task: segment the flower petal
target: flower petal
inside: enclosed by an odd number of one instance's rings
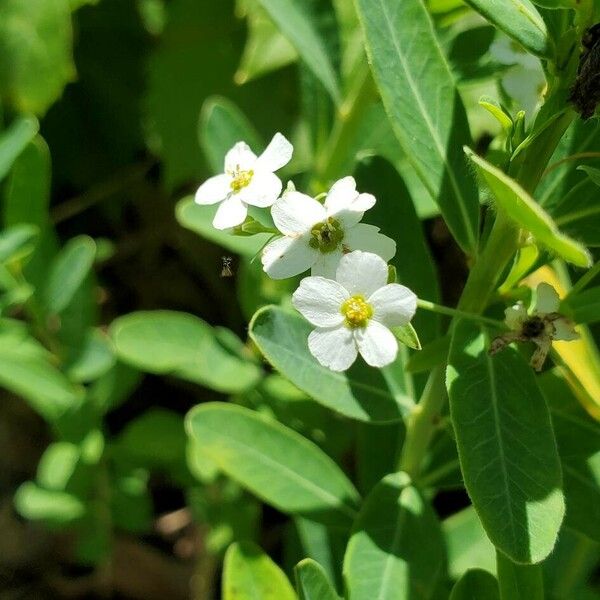
[[[376,254],[359,251],[354,251],[343,256],[338,267],[336,274],[336,280],[344,286],[351,295],[358,294],[362,294],[368,298],[378,289],[387,284],[388,270],[386,262]]]
[[[236,195],[240,200],[248,204],[259,207],[268,207],[274,204],[281,192],[282,188],[282,183],[280,179],[272,173],[265,171],[255,171],[249,184],[240,190]]]
[[[579,339],[579,335],[575,329],[574,323],[566,318],[562,317],[553,321],[554,331],[552,337],[554,340],[565,341],[571,341]]]
[[[560,300],[557,292],[551,285],[545,282],[538,283],[536,290],[536,298],[535,311],[539,314],[549,314],[558,311],[560,304]]]
[[[527,319],[528,315],[527,311],[522,303],[518,301],[518,303],[512,306],[505,309],[505,322],[509,329],[516,331],[520,331],[522,326],[523,322]]]
[[[316,200],[302,193],[293,191],[294,192],[287,192],[271,207],[271,212],[275,226],[285,235],[292,236],[298,236],[309,231],[316,224],[326,219],[326,212],[322,205]]]
[[[393,362],[396,358],[398,350],[398,343],[396,339],[389,329],[377,321],[371,320],[365,328],[361,328],[354,330],[355,336],[359,351],[368,365],[375,367],[383,367]]]
[[[336,274],[340,261],[343,256],[341,249],[326,253],[318,252],[316,261],[311,268],[311,275],[316,275],[335,280],[336,278]]]
[[[350,227],[356,224],[362,219],[364,212],[370,208],[375,204],[376,200],[374,196],[370,194],[359,194],[356,189],[356,183],[353,177],[349,176],[339,180],[331,187],[324,204],[328,216],[333,216],[345,226]]]
[[[228,174],[221,174],[210,178],[203,183],[198,189],[195,195],[195,203],[202,205],[208,205],[217,203],[225,199],[232,190],[230,186],[231,178]]]
[[[309,247],[307,238],[299,238],[281,237],[270,242],[263,250],[261,260],[265,272],[273,279],[285,279],[302,273],[309,269],[317,258],[317,251]]]
[[[408,288],[402,285],[393,283],[386,285],[375,292],[368,300],[374,310],[373,319],[383,324],[387,327],[392,327],[405,325],[410,322],[416,312],[417,300],[417,296]]]
[[[224,164],[225,173],[232,173],[238,171],[247,171],[253,169],[256,161],[256,156],[245,142],[241,141],[236,143],[226,154]]]
[[[394,240],[380,233],[378,228],[372,225],[361,223],[358,224],[346,230],[343,242],[350,250],[360,250],[376,254],[383,258],[387,263],[396,253],[396,244]]]
[[[234,227],[243,223],[247,215],[247,207],[239,199],[234,196],[230,196],[220,204],[213,220],[213,226],[217,229],[223,230]]]
[[[256,162],[255,168],[272,172],[276,171],[286,165],[291,160],[293,152],[293,145],[280,133],[276,133],[267,147],[264,151],[258,158]]]
[[[308,338],[308,346],[310,351],[320,364],[334,371],[345,371],[353,364],[357,357],[358,352],[352,331],[343,325],[335,328],[323,329],[320,328],[312,331]]]
[[[292,296],[292,302],[295,308],[312,324],[318,327],[329,327],[341,325],[345,319],[341,311],[342,303],[348,298],[348,294],[344,287],[332,280],[321,277],[306,277],[301,281],[299,286]]]

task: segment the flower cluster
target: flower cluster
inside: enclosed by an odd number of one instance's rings
[[[322,202],[290,187],[282,194],[282,181],[274,174],[291,160],[293,148],[283,135],[277,133],[262,154],[257,157],[245,142],[239,142],[226,154],[223,173],[207,180],[196,192],[195,201],[202,205],[219,204],[212,226],[222,230],[240,226],[248,220],[248,206],[270,208],[277,235],[263,248],[261,259],[264,271],[274,279],[285,279],[311,270],[311,276],[303,279],[293,296],[293,305],[316,328],[309,336],[308,345],[311,352],[322,365],[336,371],[343,371],[350,367],[360,353],[370,366],[382,367],[394,361],[398,351],[398,343],[390,328],[409,324],[416,310],[417,295],[404,286],[388,282],[388,261],[395,255],[396,243],[372,225],[361,223],[364,213],[376,204],[374,195],[358,192],[354,178],[346,177],[334,183]]]

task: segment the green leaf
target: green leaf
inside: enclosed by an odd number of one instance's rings
[[[347,373],[336,373],[320,365],[310,353],[307,344],[308,335],[313,327],[299,315],[273,306],[260,309],[254,316],[249,327],[249,334],[265,357],[275,368],[295,385],[318,402],[331,409],[344,415],[361,421],[382,422],[397,421],[401,419],[400,406],[387,388],[383,377],[379,370],[370,368],[358,361]]]
[[[82,342],[65,366],[65,371],[71,380],[78,383],[88,383],[101,377],[108,372],[115,363],[116,359],[114,353],[111,342],[103,331],[99,329],[93,328],[89,329]]]
[[[490,335],[488,331],[461,320],[455,330],[450,352],[447,379],[451,413],[465,485],[485,529],[495,546],[514,560],[521,563],[535,563],[544,559],[553,549],[564,515],[561,470],[549,412],[532,370],[516,350],[508,348],[493,357],[488,354]]]
[[[74,474],[80,459],[80,449],[76,444],[61,441],[50,444],[45,451],[41,458],[37,468],[37,481],[40,486],[48,490],[65,491],[66,488]]]
[[[0,264],[4,264],[21,260],[33,251],[33,243],[39,232],[38,228],[34,226],[26,224],[12,226],[0,232]]]
[[[590,179],[596,186],[600,186],[600,169],[599,169],[585,165],[580,165],[576,169],[586,173]]]
[[[56,257],[50,268],[43,294],[44,307],[49,314],[57,314],[64,310],[70,303],[85,281],[93,266],[96,253],[96,246],[94,240],[88,236],[82,235],[68,241]]]
[[[176,209],[176,218],[182,226],[198,234],[204,238],[232,252],[252,259],[271,238],[272,234],[261,233],[250,236],[237,236],[227,232],[216,229],[211,223],[219,205],[201,206],[195,203],[193,197],[187,197],[178,202]]]
[[[594,323],[600,321],[600,285],[583,291],[568,300],[567,304],[573,315],[573,319],[578,323]]]
[[[339,467],[317,446],[292,430],[276,422],[267,421],[251,410],[236,406],[220,403],[205,403],[191,410],[186,419],[187,432],[215,462],[221,470],[267,503],[286,513],[300,514],[321,522],[348,526],[355,516],[358,493]]]
[[[468,4],[499,29],[523,46],[527,50],[537,56],[544,58],[552,57],[553,52],[552,44],[544,20],[532,2],[528,0],[464,0]]]
[[[498,585],[496,578],[488,572],[480,569],[469,569],[461,578],[453,588],[449,600],[500,600]]]
[[[418,335],[411,323],[407,324],[409,325],[394,327],[391,330],[395,337],[403,344],[414,350],[421,350],[421,343],[419,339]]]
[[[86,511],[84,502],[72,494],[64,492],[44,489],[29,481],[21,485],[16,492],[14,501],[17,511],[24,517],[31,520],[41,520],[58,525],[68,525],[82,518]]]
[[[292,0],[259,0],[281,32],[290,42],[294,47],[303,61],[316,77],[320,81],[336,103],[340,102],[340,94],[339,85],[336,73],[328,55],[326,43],[320,36],[316,25],[299,2]]]
[[[478,242],[479,201],[475,184],[459,148],[461,144],[469,143],[470,137],[466,114],[444,55],[436,38],[432,24],[423,0],[357,0],[357,8],[365,34],[367,50],[375,79],[395,133],[404,151],[439,207],[454,236],[463,249],[470,253],[476,253]]]
[[[542,568],[538,565],[522,565],[514,563],[500,552],[497,552],[497,573],[501,600],[545,600],[542,575]]]
[[[264,148],[264,143],[257,131],[244,114],[234,103],[227,99],[218,96],[214,96],[207,99],[204,103],[201,111],[199,123],[199,141],[213,173],[223,173],[225,155],[238,141],[245,141],[255,153],[259,154]]]
[[[479,101],[479,105],[486,109],[492,116],[494,116],[501,126],[504,131],[508,136],[511,132],[513,127],[513,121],[509,114],[504,109],[501,105],[492,98],[486,96],[482,96]]]
[[[540,383],[542,391],[549,405],[556,435],[563,472],[566,507],[565,525],[600,543],[600,424],[589,416],[583,409],[564,379],[552,371],[541,376]]]
[[[375,598],[391,598],[402,600],[431,598],[441,578],[445,576],[445,549],[439,522],[433,510],[403,472],[385,476],[367,498],[355,523],[344,561],[344,574],[350,600],[371,600]]]
[[[27,116],[23,116],[14,120],[8,128],[0,133],[0,181],[7,175],[15,161],[33,139],[39,130],[39,123],[35,117]]]
[[[489,540],[473,507],[471,506],[443,520],[443,528],[448,551],[449,573],[453,579],[461,578],[468,569],[477,567],[495,573],[496,571],[496,555],[494,547]]]
[[[117,354],[123,361],[144,371],[157,374],[172,375],[226,393],[238,393],[253,387],[260,377],[260,370],[255,364],[240,359],[218,342],[211,327],[200,319],[190,314],[171,311],[141,311],[120,317],[111,324],[110,333],[116,348]]]
[[[518,183],[466,147],[465,152],[470,159],[477,167],[479,172],[491,190],[498,206],[503,212],[519,226],[530,232],[538,242],[557,254],[562,258],[578,266],[587,267],[591,266],[591,258],[585,247],[560,232],[552,219]]]
[[[418,373],[428,371],[434,367],[443,364],[447,359],[450,346],[451,337],[446,335],[435,340],[423,347],[421,351],[412,355],[407,362],[406,367],[407,371],[414,373]]]
[[[231,545],[227,551],[224,562],[222,588],[223,600],[296,600],[296,595],[289,581],[283,571],[257,546],[250,542],[239,542]]]
[[[27,400],[32,407],[47,421],[54,422],[71,408],[79,404],[82,398],[81,390],[72,385],[66,377],[53,365],[51,356],[37,341],[30,337],[27,330],[22,324],[6,320],[0,320],[0,385]]]
[[[304,559],[297,564],[295,568],[296,584],[300,600],[340,600],[335,590],[332,586],[324,570],[318,563],[311,559]]]
[[[71,15],[69,0],[4,0],[0,5],[0,96],[19,111],[43,114],[60,96],[64,86],[75,78],[75,69],[72,56],[72,38]]]

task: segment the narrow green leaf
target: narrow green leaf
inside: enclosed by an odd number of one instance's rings
[[[120,317],[111,324],[110,331],[118,356],[125,362],[147,372],[174,376],[227,393],[238,393],[248,389],[255,385],[260,377],[260,369],[251,362],[242,360],[226,348],[217,340],[211,327],[199,318],[190,314],[171,311],[139,311]]]
[[[252,411],[238,406],[221,403],[205,403],[191,410],[186,419],[187,431],[196,444],[200,445],[221,470],[266,502],[287,513],[303,515],[320,522],[348,526],[355,516],[358,493],[339,467],[317,446],[292,430],[276,422],[268,421]]]
[[[516,350],[510,347],[493,357],[488,354],[490,335],[488,331],[461,320],[456,327],[450,351],[447,379],[451,413],[465,485],[490,540],[517,563],[535,563],[544,559],[553,549],[564,515],[561,470],[549,412],[532,370]]]
[[[91,237],[83,235],[69,240],[54,260],[47,275],[47,279],[43,294],[44,307],[48,313],[55,314],[59,313],[65,309],[82,286],[93,266],[96,253],[96,245]]]
[[[479,172],[491,190],[499,208],[520,227],[529,231],[537,241],[569,262],[582,267],[588,267],[592,264],[589,253],[581,244],[561,233],[552,219],[518,183],[469,149],[465,148],[465,152],[470,159],[477,167]]]
[[[214,96],[207,99],[202,106],[199,123],[199,141],[213,173],[223,173],[225,155],[238,141],[245,141],[255,153],[260,153],[263,149],[263,142],[259,134],[241,110],[230,100],[218,96]]]
[[[316,25],[302,8],[301,3],[293,0],[259,0],[260,4],[264,7],[282,33],[290,42],[306,65],[323,85],[336,103],[340,102],[340,95],[338,79],[328,54],[326,43],[320,36]]]
[[[81,345],[76,348],[65,367],[65,371],[71,380],[78,383],[88,383],[102,376],[109,371],[116,361],[112,345],[106,334],[102,330],[95,328],[90,328],[81,341]]]
[[[401,419],[401,408],[390,392],[380,371],[365,366],[358,361],[347,373],[336,373],[320,365],[309,351],[307,341],[311,328],[310,324],[299,315],[273,306],[260,309],[254,316],[250,324],[249,331],[250,336],[268,361],[282,374],[316,401],[341,414],[361,421],[382,422],[397,421]]]
[[[404,151],[413,164],[433,198],[438,204],[447,223],[461,247],[468,252],[475,253],[477,249],[479,210],[477,189],[460,150],[460,144],[469,143],[470,135],[465,111],[423,0],[357,0],[357,8],[366,38],[366,46],[375,79],[395,133]]]
[[[592,167],[585,165],[580,165],[576,169],[586,173],[590,179],[596,186],[600,186],[600,169]]]
[[[543,584],[542,569],[540,565],[526,565],[516,564],[498,550],[497,555],[497,573],[501,600],[545,600]]]
[[[296,584],[300,600],[340,600],[340,599],[330,582],[324,570],[318,563],[311,559],[304,559],[295,566]]]
[[[349,600],[371,600],[375,598],[393,598],[399,600],[432,598],[440,579],[445,575],[445,549],[439,522],[433,510],[403,472],[386,476],[367,498],[355,523],[344,561],[344,574],[349,594]]]
[[[296,600],[296,595],[289,581],[283,571],[257,546],[250,542],[239,542],[231,545],[228,549],[224,559],[222,589],[223,600]]]
[[[600,424],[589,416],[583,409],[564,379],[554,372],[547,372],[540,379],[541,389],[549,405],[556,435],[563,472],[566,507],[565,525],[600,543]]]
[[[29,481],[21,485],[16,492],[14,501],[17,511],[24,517],[31,520],[40,520],[59,525],[68,525],[82,518],[85,513],[85,505],[82,500],[71,494],[64,492],[44,489]]]
[[[35,136],[39,129],[39,123],[35,117],[27,116],[22,116],[14,120],[8,128],[0,133],[0,181],[7,175],[16,159],[23,151]]]
[[[449,600],[500,600],[498,585],[496,578],[488,572],[480,569],[473,569],[467,571],[456,584],[452,590]]]
[[[509,114],[507,114],[500,104],[490,97],[484,96],[479,99],[479,104],[488,111],[491,115],[495,117],[504,131],[508,134],[512,131],[513,125],[513,121]]]
[[[468,4],[499,29],[523,46],[527,50],[537,56],[544,58],[551,57],[553,50],[551,40],[547,30],[545,22],[533,3],[528,0],[464,0]]]
[[[39,485],[48,490],[64,491],[74,474],[80,459],[80,448],[75,444],[62,441],[50,444],[45,451],[38,464],[36,478]]]
[[[4,264],[16,260],[20,260],[27,256],[33,249],[33,243],[39,232],[38,228],[32,225],[22,224],[8,228],[0,232],[0,264]]]
[[[412,349],[417,350],[421,350],[421,343],[419,339],[418,335],[411,323],[407,325],[392,328],[391,330],[395,337],[403,344]]]

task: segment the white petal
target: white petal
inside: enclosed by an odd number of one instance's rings
[[[337,181],[330,190],[324,203],[328,216],[333,216],[347,227],[354,225],[360,221],[365,211],[372,207],[376,201],[374,196],[370,194],[359,194],[356,189],[356,183],[353,177],[346,177]]]
[[[285,235],[293,236],[297,236],[309,231],[316,224],[322,222],[326,219],[326,212],[322,205],[316,200],[302,193],[293,191],[285,193],[271,208],[271,212],[275,226]]]
[[[341,307],[344,301],[349,297],[347,291],[337,282],[321,277],[306,277],[301,281],[299,286],[292,296],[292,302],[295,308],[312,324],[318,327],[330,327],[340,325],[344,322],[344,317],[341,312]]]
[[[247,171],[253,169],[256,161],[256,156],[245,142],[238,142],[229,150],[225,157],[224,166],[226,173],[232,173],[238,171]]]
[[[376,254],[383,258],[387,263],[396,253],[396,244],[394,240],[380,233],[378,228],[372,225],[361,223],[358,224],[346,230],[343,242],[351,251],[356,250],[360,250]]]
[[[340,250],[336,250],[331,252],[325,253],[318,252],[317,258],[311,269],[311,275],[316,275],[325,277],[329,279],[336,279],[336,274],[340,261],[343,256],[343,252]]]
[[[579,335],[575,329],[574,324],[569,320],[565,318],[560,318],[553,321],[554,331],[552,337],[554,340],[565,341],[571,341],[579,339]]]
[[[343,371],[349,368],[355,361],[358,353],[352,331],[348,328],[343,326],[327,329],[316,329],[308,336],[308,345],[310,351],[320,364],[334,371]]]
[[[210,178],[201,185],[198,189],[195,196],[195,203],[202,205],[210,205],[224,200],[232,190],[230,186],[231,181],[231,177],[225,174],[221,174]]]
[[[505,323],[511,330],[516,331],[520,331],[523,322],[527,319],[528,315],[527,311],[522,303],[519,302],[511,307],[505,308]]]
[[[377,321],[371,320],[365,328],[359,328],[354,330],[354,332],[359,351],[368,365],[375,367],[383,367],[393,362],[396,358],[398,350],[398,343],[396,339],[389,329]]]
[[[262,154],[258,157],[255,168],[273,172],[283,167],[291,160],[293,152],[293,145],[280,133],[276,133],[272,140]]]
[[[375,292],[368,300],[374,310],[373,319],[389,327],[406,325],[413,317],[416,311],[417,301],[417,296],[408,288],[402,285],[393,283],[386,285]]]
[[[302,273],[309,269],[317,258],[317,251],[311,248],[308,244],[308,239],[304,238],[297,239],[288,237],[281,237],[270,242],[263,250],[261,259],[264,271],[273,279],[285,279]]]
[[[338,267],[336,275],[336,280],[340,283],[348,290],[351,295],[362,294],[368,298],[378,289],[387,284],[388,270],[386,262],[376,254],[359,251],[355,251],[343,256]]]
[[[240,190],[236,195],[240,200],[248,204],[259,207],[268,207],[274,204],[281,192],[282,188],[282,183],[280,179],[272,173],[265,171],[255,171],[249,184]]]
[[[536,300],[535,311],[539,314],[549,314],[558,311],[560,303],[559,297],[555,289],[549,284],[545,282],[541,282],[536,289]]]
[[[217,229],[223,230],[234,227],[243,223],[247,215],[247,207],[239,199],[234,196],[231,196],[222,202],[217,211],[213,220],[213,226]]]

